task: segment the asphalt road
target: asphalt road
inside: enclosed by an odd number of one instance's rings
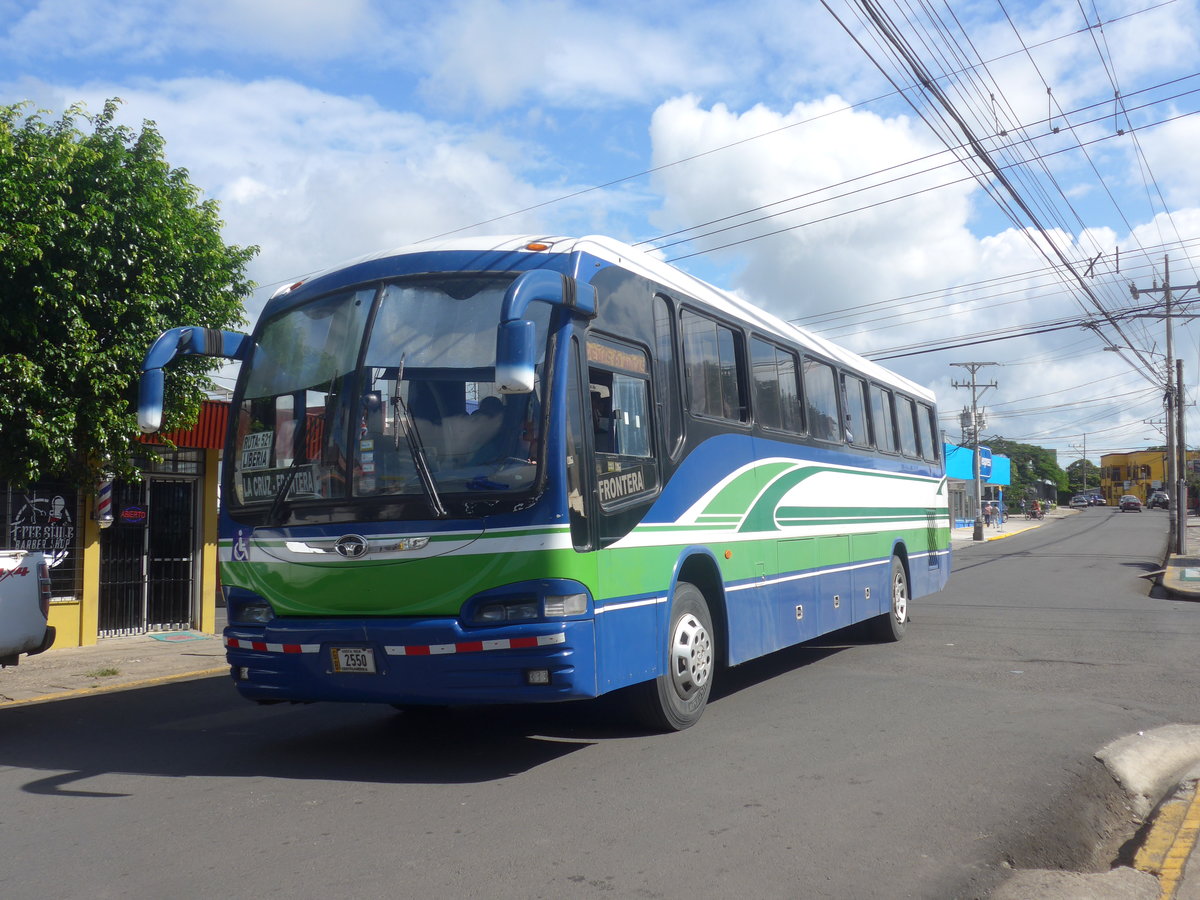
[[[1172,722],[1200,722],[1195,665],[1200,605],[1153,596],[1142,575],[1161,562],[1167,517],[1091,509],[1024,535],[958,548],[950,589],[914,604],[914,622],[900,645],[859,644],[843,639],[798,648],[725,672],[702,723],[681,735],[648,735],[628,729],[609,704],[461,710],[443,716],[411,717],[369,706],[256,707],[238,699],[223,677],[0,710],[0,896],[7,898],[313,897],[568,898],[578,897],[943,898],[984,896],[1007,872],[1005,865],[1085,865],[1098,839],[1113,853],[1129,820],[1093,753],[1115,737]]]

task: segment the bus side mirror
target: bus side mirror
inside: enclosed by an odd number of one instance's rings
[[[523,318],[530,302],[538,301],[567,308],[577,315],[591,318],[596,315],[596,291],[594,287],[560,273],[545,269],[535,269],[521,274],[509,286],[503,299],[497,334],[495,381],[501,393],[529,393],[534,389],[536,350],[534,343],[535,332],[533,323]]]
[[[248,334],[197,327],[179,327],[163,332],[153,345],[144,359],[139,383],[138,426],[143,433],[156,433],[161,427],[164,396],[164,368],[180,355],[194,355],[241,360],[252,345]]]
[[[532,321],[519,319],[500,323],[497,334],[497,357],[495,371],[495,381],[499,392],[507,394],[531,393],[535,383],[535,330]]]
[[[147,434],[157,433],[161,427],[164,393],[164,374],[161,368],[150,369],[142,372],[139,383],[138,425],[141,432]]]

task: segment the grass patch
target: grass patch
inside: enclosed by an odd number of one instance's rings
[[[106,667],[85,673],[85,677],[95,679],[99,678],[116,676],[121,674],[119,669],[111,667]]]

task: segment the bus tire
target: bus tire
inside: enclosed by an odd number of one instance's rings
[[[634,714],[643,725],[658,731],[680,731],[692,726],[700,719],[708,700],[715,670],[716,652],[711,614],[702,592],[695,585],[679,581],[674,591],[668,628],[667,671],[653,680],[634,686],[632,696]]]
[[[889,578],[890,594],[890,606],[889,611],[869,621],[871,638],[880,642],[896,642],[903,638],[909,619],[909,604],[911,599],[908,578],[904,565],[899,556],[893,556]]]

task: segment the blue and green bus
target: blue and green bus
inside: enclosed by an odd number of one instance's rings
[[[621,691],[641,722],[666,730],[686,728],[699,719],[720,670],[857,623],[883,641],[902,637],[911,601],[945,586],[950,564],[946,479],[934,398],[928,390],[627,245],[603,237],[496,237],[425,243],[355,261],[276,291],[250,335],[185,326],[163,333],[144,360],[138,424],[149,433],[161,423],[164,366],[181,354],[240,360],[224,453],[220,569],[229,618],[224,637],[233,680],[243,696],[259,702],[366,701],[410,707],[575,700]],[[802,310],[803,290],[786,302]]]

